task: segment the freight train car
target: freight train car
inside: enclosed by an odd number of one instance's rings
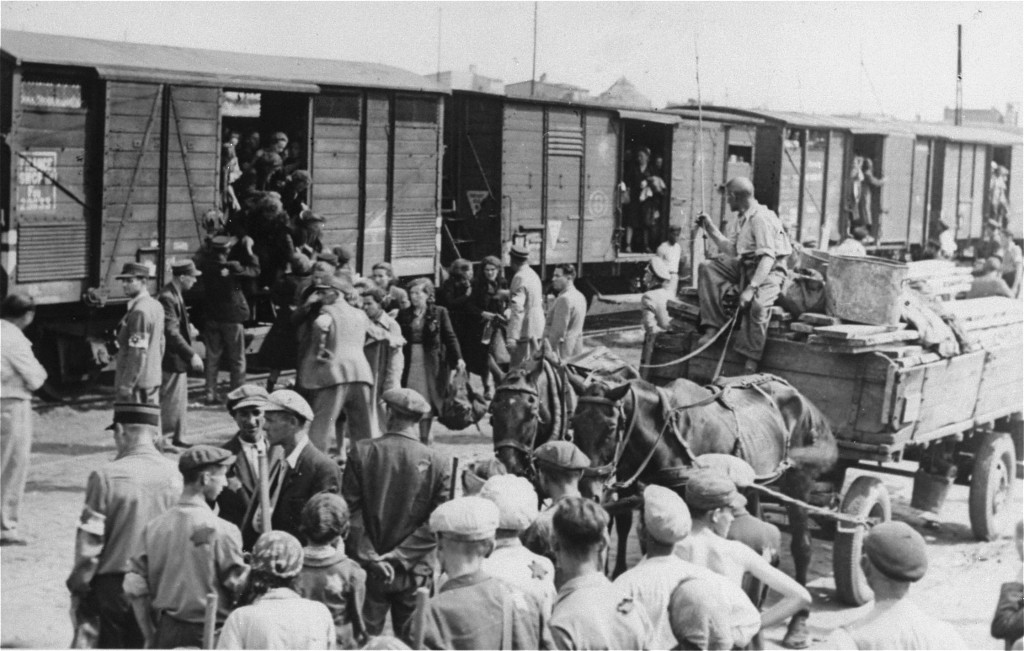
[[[288,134],[296,167],[312,174],[309,207],[325,217],[324,240],[329,245],[352,243],[360,270],[389,259],[400,275],[432,274],[437,266],[441,135],[444,91],[419,75],[385,65],[209,51],[7,31],[1,34],[2,92],[2,262],[7,288],[28,291],[40,306],[35,337],[48,365],[67,380],[95,368],[100,339],[124,312],[124,297],[113,277],[127,261],[151,261],[158,272],[151,290],[164,281],[171,260],[194,255],[203,237],[202,215],[221,204],[224,132],[260,133],[265,143],[276,131]]]

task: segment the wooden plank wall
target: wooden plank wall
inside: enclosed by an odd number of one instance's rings
[[[802,159],[804,153],[801,144],[797,138],[800,131],[786,129],[786,137],[781,154],[781,175],[779,181],[779,195],[777,213],[786,229],[793,233],[799,219],[801,199],[800,192],[800,186]]]
[[[322,239],[326,245],[355,244],[358,240],[359,214],[359,161],[361,124],[359,120],[315,116],[313,140],[311,208],[325,219]],[[314,103],[323,99],[315,96]]]
[[[388,193],[387,189],[388,173],[388,140],[390,101],[383,92],[367,92],[367,99],[365,116],[367,136],[366,151],[366,210],[363,252],[364,272],[368,274],[374,263],[386,260],[386,255]]]
[[[974,169],[971,187],[972,191],[970,221],[968,232],[971,238],[980,238],[983,230],[984,213],[987,196],[987,180],[990,176],[989,172],[988,147],[984,145],[974,145]]]
[[[100,254],[100,284],[109,290],[111,298],[124,298],[120,284],[113,279],[124,263],[135,261],[138,249],[158,244],[157,205],[157,191],[160,173],[160,158],[159,153],[162,87],[158,84],[119,82],[107,83],[105,140],[102,244]],[[134,177],[135,190],[128,194]]]
[[[171,88],[171,109],[168,125],[168,155],[167,222],[164,242],[168,266],[172,260],[190,258],[198,251],[203,235],[201,220],[205,212],[216,207],[219,183],[219,88],[176,86]],[[168,278],[169,268],[164,274]]]
[[[884,140],[884,156],[880,169],[876,169],[875,173],[885,178],[885,183],[880,190],[884,214],[879,216],[880,230],[879,239],[884,242],[901,242],[905,240],[908,228],[911,191],[911,171],[913,163],[915,139],[911,136],[891,135]]]
[[[846,225],[842,219],[842,206],[844,182],[848,172],[846,158],[846,137],[841,132],[831,131],[829,135],[828,158],[826,187],[825,214],[825,221],[830,225],[830,237],[840,240],[844,239]]]
[[[502,186],[504,195],[509,198],[502,209],[509,211],[503,220],[506,225],[503,231],[504,239],[510,239],[520,225],[527,227],[540,227],[542,223],[541,199],[543,178],[541,172],[543,168],[543,107],[524,104],[513,104],[509,101],[504,108],[502,162]],[[532,252],[530,264],[540,264],[539,252]]]
[[[457,217],[469,221],[468,228],[460,229],[475,240],[460,247],[464,257],[469,253],[475,261],[487,255],[501,256],[502,244],[501,214],[502,210],[502,126],[502,98],[469,96],[451,103],[454,115],[445,114],[453,128],[452,133],[446,133],[446,139],[462,138],[461,142],[452,144],[459,157],[457,165],[450,173],[454,175],[456,210]],[[479,213],[474,215],[466,192],[488,192],[492,195],[484,201]]]
[[[583,136],[580,110],[553,108],[548,108],[548,123],[549,152],[547,176],[547,223],[550,230],[555,222],[561,223],[556,237],[552,238],[553,230],[545,235],[547,250],[546,261],[550,264],[577,262],[580,207],[580,179]]]
[[[808,132],[808,136],[817,135],[818,139],[809,137],[807,146],[804,179],[803,206],[799,236],[801,242],[809,240],[817,241],[824,216],[825,169],[827,152],[828,132]]]
[[[615,253],[612,240],[619,208],[615,188],[619,179],[618,145],[622,124],[609,113],[589,111],[585,114],[585,136],[586,140],[585,155],[585,189],[583,263],[605,261],[614,259]]]
[[[909,228],[907,238],[908,244],[924,244],[927,230],[928,202],[927,190],[928,186],[928,176],[931,165],[930,157],[931,147],[931,142],[927,140],[916,140],[914,148],[913,176],[911,186]]]
[[[397,275],[425,274],[433,272],[437,229],[437,184],[439,160],[438,154],[439,116],[436,112],[434,121],[395,121],[394,149],[393,214],[391,227],[392,245],[391,256]],[[422,98],[405,99],[399,97],[396,101],[426,101]]]
[[[941,220],[945,222],[947,226],[956,232],[957,219],[960,161],[961,143],[944,142],[945,154],[941,183]],[[938,238],[936,233],[934,237]]]
[[[1024,234],[1024,195],[1024,146],[1018,144],[1012,146],[1011,153],[1009,187],[1008,195],[1009,205],[1009,228],[1015,238],[1021,238]]]
[[[975,159],[974,154],[974,144],[960,144],[961,157],[959,170],[957,202],[957,217],[956,236],[957,240],[964,240],[971,237],[971,220],[973,196],[972,183],[973,185]]]

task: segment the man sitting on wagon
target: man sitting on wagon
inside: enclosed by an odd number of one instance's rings
[[[718,256],[704,262],[699,267],[699,294],[701,318],[704,334],[699,343],[707,343],[729,318],[723,299],[728,293],[739,291],[739,310],[746,313],[737,328],[735,350],[747,358],[745,369],[747,373],[755,373],[764,348],[770,317],[770,309],[778,297],[786,274],[785,259],[793,250],[780,218],[772,211],[757,202],[751,181],[744,177],[735,177],[726,184],[725,191],[729,207],[739,215],[732,236],[727,238],[704,213],[698,217],[698,222],[722,253]]]

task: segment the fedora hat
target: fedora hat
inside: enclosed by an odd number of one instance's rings
[[[150,266],[144,263],[136,262],[128,262],[123,264],[122,271],[115,278],[119,280],[131,278],[149,278],[153,276]]]

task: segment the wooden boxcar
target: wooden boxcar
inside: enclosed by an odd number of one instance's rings
[[[163,282],[171,260],[194,255],[202,238],[202,214],[219,205],[222,134],[226,129],[261,132],[265,143],[272,132],[283,131],[298,144],[300,166],[311,173],[310,208],[326,217],[324,240],[331,245],[349,243],[356,248],[358,269],[366,270],[377,261],[390,259],[399,275],[433,274],[437,264],[444,90],[419,75],[385,65],[208,51],[5,31],[0,38],[2,73],[2,264],[9,288],[29,292],[40,306],[39,335],[56,337],[59,367],[73,376],[93,362],[76,342],[99,335],[123,312],[121,286],[112,279],[124,262],[149,260],[157,266],[156,284]],[[107,300],[107,309],[83,304],[83,294],[98,288]]]

